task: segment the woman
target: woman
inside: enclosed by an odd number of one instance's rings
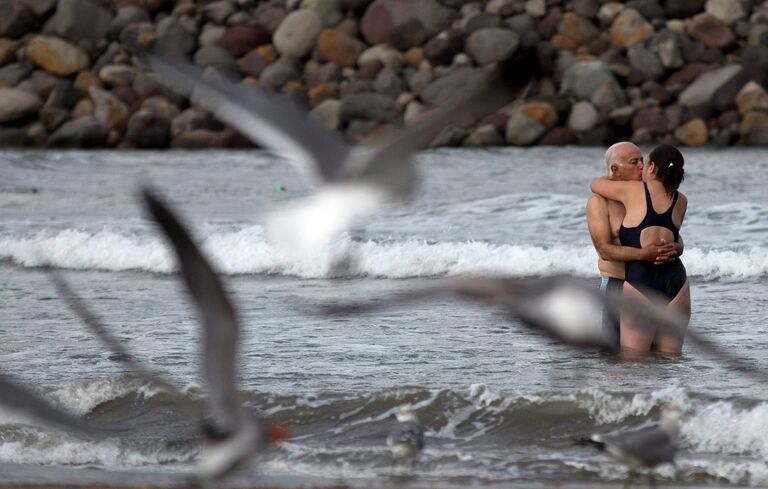
[[[674,146],[662,145],[653,149],[646,159],[642,171],[642,181],[613,181],[605,177],[593,180],[591,184],[592,191],[606,198],[622,202],[627,210],[618,235],[622,246],[642,247],[663,239],[669,242],[677,241],[687,208],[687,198],[677,190],[684,177],[684,160],[682,155]],[[644,291],[650,291],[665,298],[669,308],[677,309],[686,319],[686,325],[690,318],[690,290],[685,268],[679,258],[663,265],[655,265],[651,262],[635,261],[626,263],[623,292],[627,297],[645,299]],[[685,336],[679,331],[666,331],[662,328],[648,328],[646,324],[641,326],[625,315],[621,319],[621,345],[624,350],[647,352],[654,346],[659,352],[667,354],[680,354]]]

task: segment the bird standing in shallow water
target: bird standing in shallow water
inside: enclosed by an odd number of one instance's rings
[[[409,461],[412,467],[414,466],[425,445],[424,436],[424,429],[418,420],[410,404],[399,407],[395,414],[396,422],[392,427],[387,438],[387,444],[391,451],[393,459],[393,464],[400,462]]]

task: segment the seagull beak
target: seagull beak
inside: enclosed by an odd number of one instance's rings
[[[266,423],[265,430],[266,438],[269,443],[281,441],[288,439],[290,435],[290,431],[287,425],[280,423],[271,421]]]

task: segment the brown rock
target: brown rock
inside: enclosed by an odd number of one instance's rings
[[[16,42],[10,39],[1,38],[0,41],[0,67],[10,62],[15,58],[15,54],[18,46]]]
[[[753,81],[750,81],[740,90],[736,97],[736,102],[740,114],[745,114],[751,110],[768,112],[768,94],[764,88],[759,84]]]
[[[30,31],[35,26],[35,19],[31,10],[23,3],[18,0],[0,0],[0,37],[18,37]]]
[[[91,86],[96,86],[101,87],[102,83],[99,77],[95,74],[89,71],[81,71],[77,76],[75,80],[74,85],[75,89],[83,95],[88,94]]]
[[[80,48],[75,45],[55,37],[43,36],[35,36],[28,42],[26,52],[28,57],[36,64],[51,74],[62,76],[67,76],[78,72],[84,69],[89,63],[89,58]]]
[[[701,118],[695,118],[690,120],[675,130],[674,134],[678,141],[688,147],[699,146],[705,144],[708,138],[708,131],[706,123]]]
[[[238,68],[242,74],[258,77],[265,68],[271,64],[270,60],[266,58],[261,54],[259,49],[254,49],[236,61]]]
[[[704,73],[710,70],[710,65],[701,63],[693,63],[685,66],[671,75],[665,82],[665,86],[682,85],[687,85],[691,83]]]
[[[339,95],[337,85],[332,83],[322,83],[310,88],[307,92],[308,105],[313,108],[315,107],[325,100],[335,98]]]
[[[545,134],[539,142],[539,145],[554,146],[575,145],[578,141],[576,134],[567,127],[558,126],[553,128]]]
[[[768,145],[768,113],[755,111],[750,111],[745,114],[739,127],[739,131],[742,137],[741,141],[746,144],[755,145]]]
[[[551,105],[545,102],[529,102],[520,106],[519,110],[528,117],[540,123],[547,128],[550,128],[556,124],[558,120],[558,113]]]
[[[234,56],[239,57],[258,47],[270,43],[270,33],[262,28],[242,25],[238,25],[227,29],[219,40],[219,46],[223,48]]]
[[[89,93],[94,106],[93,115],[99,120],[112,127],[122,130],[125,126],[128,115],[128,107],[116,97],[109,92],[96,86],[90,86]]]
[[[18,89],[0,89],[0,124],[10,122],[21,121],[37,115],[42,103],[39,97],[34,94]]]
[[[184,132],[174,137],[171,143],[171,147],[175,148],[192,149],[225,148],[230,145],[232,133],[225,131],[219,131],[207,129],[194,129],[187,132]]]
[[[363,43],[341,31],[332,28],[323,30],[318,37],[317,48],[327,59],[343,67],[350,67],[355,65],[358,57],[365,47]]]
[[[379,72],[384,66],[382,62],[377,59],[376,59],[363,63],[355,74],[355,79],[360,80],[373,80]]]
[[[420,47],[414,47],[409,49],[405,52],[404,57],[405,62],[409,64],[412,68],[419,68],[423,59],[423,49]]]
[[[702,13],[695,16],[687,23],[686,28],[687,33],[693,38],[702,43],[710,47],[717,48],[723,48],[731,44],[735,41],[735,37],[728,25],[718,19],[707,13]]]
[[[93,114],[94,110],[94,105],[90,98],[84,98],[77,102],[72,110],[72,117],[75,119],[82,117],[89,116]]]
[[[553,45],[559,47],[556,43],[558,39],[572,44],[577,47],[586,44],[594,38],[598,36],[599,32],[592,22],[585,18],[572,12],[566,12],[562,17],[558,29],[558,35],[552,39]]]
[[[405,49],[422,44],[447,26],[456,15],[454,11],[441,5],[435,0],[375,0],[367,9],[360,22],[360,31],[365,40],[370,44],[391,43],[395,47]]]
[[[610,30],[610,38],[613,43],[628,47],[644,40],[653,34],[653,28],[635,9],[624,9],[614,20]]]
[[[669,128],[669,122],[665,115],[657,109],[649,108],[645,108],[638,111],[633,118],[632,123],[633,130],[637,131],[644,128],[652,133],[659,135],[667,132]]]

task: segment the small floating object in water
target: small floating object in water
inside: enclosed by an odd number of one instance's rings
[[[285,185],[281,184],[279,184],[275,187],[275,191],[280,192],[285,192],[286,190],[286,189]]]

